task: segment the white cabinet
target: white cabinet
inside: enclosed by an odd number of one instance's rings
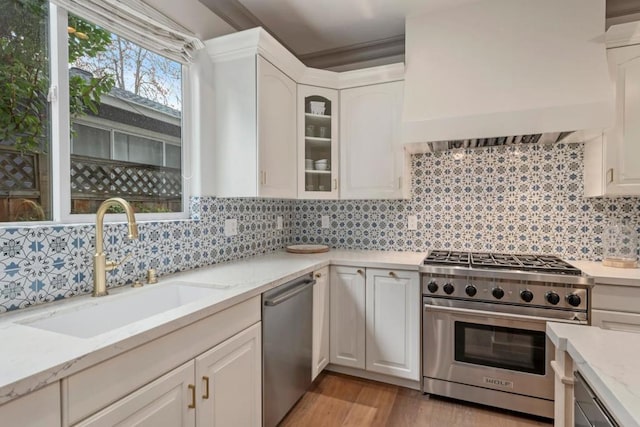
[[[205,426],[209,427],[236,426],[257,427],[261,425],[261,330],[259,323],[234,336],[196,358],[173,370],[76,425],[86,427],[94,427],[120,425],[132,425],[144,427]]]
[[[365,368],[365,269],[338,266],[331,268],[330,285],[330,362],[339,365],[363,369]]]
[[[313,288],[313,311],[312,354],[312,381],[326,367],[329,362],[329,355],[330,303],[329,274],[329,266],[315,272],[314,276],[316,283]]]
[[[295,198],[297,194],[296,175],[296,83],[262,57],[258,56],[257,62],[258,76],[258,139],[259,167],[261,178],[258,195],[264,197],[287,198]]]
[[[408,156],[405,152],[401,137],[401,117],[403,94],[403,81],[371,85],[341,90],[340,97],[340,195],[342,199],[399,199],[409,196],[410,184],[408,177]]]
[[[338,172],[339,168],[338,139],[339,134],[338,123],[338,91],[336,90],[304,85],[298,85],[298,150],[297,154],[298,184],[298,197],[302,199],[338,199]]]
[[[27,427],[56,427],[61,425],[61,409],[60,386],[59,382],[55,382],[38,390],[4,404],[0,405],[0,425]]]
[[[591,319],[592,325],[605,329],[633,332],[640,332],[640,307],[637,302],[640,300],[640,288],[633,286],[624,286],[596,283],[592,292],[592,304]]]
[[[201,390],[198,397],[197,418],[197,426],[203,426],[222,427],[227,426],[252,426],[257,427],[262,424],[261,409],[262,377],[261,373],[262,353],[260,324],[256,324],[219,345],[213,349],[196,358],[196,382],[200,384]]]
[[[587,141],[585,148],[585,196],[621,195],[640,195],[640,142],[640,121],[636,118],[640,117],[640,45],[633,45],[608,49],[609,66],[613,89],[615,94],[615,122],[613,128],[606,130],[603,136],[593,141]]]
[[[62,380],[62,417],[71,425],[91,420],[99,425],[105,420],[120,419],[125,420],[148,416],[155,420],[154,413],[166,414],[166,420],[175,420],[177,416],[186,417],[181,411],[186,407],[197,421],[202,418],[198,425],[219,425],[230,419],[236,421],[231,425],[250,426],[261,424],[261,322],[261,300],[259,295],[221,311],[78,372]],[[238,407],[227,402],[230,398],[244,407],[237,415],[228,412]],[[219,413],[215,412],[221,403],[225,403]],[[188,377],[183,368],[190,365]],[[187,407],[195,402],[196,411]]]
[[[420,365],[420,305],[419,274],[415,272],[380,269],[371,269],[347,267],[332,267],[330,286],[331,313],[330,320],[330,360],[332,364],[350,367],[416,381],[420,379],[419,369]]]
[[[380,269],[366,269],[366,370],[419,381],[420,353],[419,343],[420,339],[419,325],[420,319],[420,300],[419,277],[415,272],[410,272]]]
[[[181,426],[188,427],[196,425],[196,399],[194,382],[194,362],[190,361],[166,374],[128,396],[113,404],[88,419],[75,425],[79,427],[109,427],[115,425],[149,427],[168,427]]]
[[[296,83],[258,54],[247,57],[229,59],[213,58],[212,75],[214,91],[215,130],[214,137],[216,195],[223,197],[262,197],[295,198],[297,193],[296,176]]]

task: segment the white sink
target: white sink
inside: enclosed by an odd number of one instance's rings
[[[25,321],[20,323],[27,326],[82,338],[90,338],[166,311],[183,306],[204,297],[208,297],[219,291],[211,289],[180,284],[172,284],[139,292],[134,295],[125,295],[101,297],[90,304],[84,305],[76,310],[71,310],[55,313],[48,317]]]

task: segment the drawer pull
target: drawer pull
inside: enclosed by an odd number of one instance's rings
[[[204,391],[204,393],[202,397],[204,399],[209,399],[209,377],[207,376],[203,376],[202,378],[205,384]]]
[[[191,404],[188,405],[188,408],[191,409],[195,409],[196,407],[196,399],[195,394],[196,390],[195,385],[189,384],[188,387],[191,391]]]

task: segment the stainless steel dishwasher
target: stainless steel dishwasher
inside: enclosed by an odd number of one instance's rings
[[[312,289],[315,281],[310,274],[291,281],[262,294],[263,362],[263,427],[275,427],[302,396],[311,384],[312,346],[312,312],[313,296]]]

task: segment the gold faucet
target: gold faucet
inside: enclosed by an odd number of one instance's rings
[[[119,262],[107,260],[104,251],[103,235],[104,231],[103,229],[104,217],[110,207],[120,205],[124,210],[127,217],[128,227],[128,235],[129,239],[138,239],[138,230],[133,209],[127,201],[118,197],[106,199],[99,207],[96,214],[96,252],[94,256],[94,287],[92,295],[94,297],[104,296],[108,294],[106,287],[106,272],[113,270],[126,260],[129,256]]]

